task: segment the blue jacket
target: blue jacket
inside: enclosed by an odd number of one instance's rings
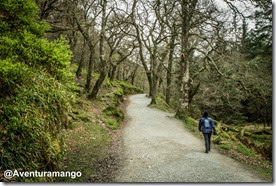
[[[198,127],[199,131],[201,131],[203,133],[212,133],[213,129],[215,133],[215,125],[212,119],[208,117],[204,118],[204,117],[200,119],[199,122]]]

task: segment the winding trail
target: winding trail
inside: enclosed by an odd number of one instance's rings
[[[123,130],[124,152],[122,169],[119,173],[115,181],[120,182],[265,182],[259,178],[248,170],[243,165],[236,161],[219,153],[213,148],[209,154],[204,153],[204,148],[203,141],[192,135],[183,125],[180,121],[172,117],[174,115],[156,109],[147,107],[151,100],[143,94],[130,96],[130,103],[127,108],[127,113],[130,120]]]

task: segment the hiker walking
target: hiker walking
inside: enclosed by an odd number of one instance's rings
[[[211,139],[212,131],[214,135],[216,135],[216,131],[214,122],[213,121],[209,116],[208,118],[208,112],[206,111],[203,112],[203,116],[204,117],[200,118],[198,126],[199,131],[203,133],[204,138],[205,142],[205,146],[206,150],[205,153],[208,153],[210,151],[211,147]]]

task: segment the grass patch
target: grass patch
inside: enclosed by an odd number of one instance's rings
[[[65,150],[64,170],[69,171],[82,171],[82,177],[73,179],[69,178],[61,178],[61,180],[58,179],[57,181],[76,182],[85,182],[89,180],[90,176],[96,173],[93,167],[94,167],[93,163],[106,156],[108,151],[108,147],[111,142],[111,137],[107,133],[106,129],[102,128],[102,127],[95,123],[85,122],[78,123],[78,127],[73,130],[69,131],[65,134],[65,142],[67,145],[66,152]]]
[[[270,169],[269,169],[254,165],[250,165],[246,164],[247,167],[248,165],[249,170],[253,170],[256,174],[260,176],[260,178],[268,182],[272,182],[273,176],[272,178],[273,173],[272,171],[274,170]]]
[[[167,104],[165,100],[165,96],[164,95],[159,93],[156,99],[156,104],[151,104],[150,107],[159,109],[166,112],[173,113],[175,112],[173,108],[169,105]]]
[[[248,148],[244,145],[240,143],[239,145],[238,143],[238,146],[237,151],[247,156],[254,157],[256,156],[256,153],[252,150]]]
[[[183,122],[183,123],[185,127],[186,128],[190,131],[196,136],[199,137],[201,136],[201,132],[198,131],[198,122],[194,119],[190,117],[187,117]]]
[[[108,116],[103,116],[102,121],[103,119],[104,124],[105,123],[108,128],[115,130],[119,128],[120,124],[120,123],[113,119],[106,117]]]
[[[108,78],[106,78],[104,82],[104,85],[105,89],[101,89],[100,96],[98,103],[103,108],[102,113],[102,119],[108,128],[115,130],[119,128],[120,125],[124,119],[124,113],[118,108],[119,106],[123,101],[123,99],[124,95],[140,93],[144,92],[143,91],[137,87],[130,84],[126,82],[117,80],[113,80],[113,81]]]
[[[143,93],[143,90],[139,88],[124,81],[115,80],[111,83],[113,83],[113,86],[121,87],[124,91],[124,94],[132,94]]]
[[[61,170],[68,171],[82,171],[82,177],[73,179],[69,178],[56,178],[55,181],[62,182],[88,182],[92,175],[96,174],[94,167],[96,162],[103,159],[107,156],[109,147],[112,141],[111,137],[108,133],[107,129],[100,125],[100,121],[96,115],[96,113],[90,108],[93,107],[92,103],[87,100],[82,100],[78,107],[74,112],[74,126],[72,129],[64,131],[64,141],[66,145],[65,150],[64,156],[63,167]]]
[[[122,101],[123,101],[123,97],[124,95],[141,93],[144,91],[140,89],[139,88],[128,83],[123,81],[115,80],[111,80],[107,77],[106,77],[103,84],[102,88],[101,88],[98,96],[98,100],[102,103],[100,104],[104,104],[105,106],[104,108],[111,106],[115,106],[115,107],[119,106]]]
[[[112,130],[117,130],[124,119],[124,114],[118,107],[123,100],[123,96],[130,93],[141,93],[142,90],[125,82],[119,81],[112,81],[108,78],[106,78],[99,92],[97,99],[92,102],[86,99],[86,94],[81,95],[82,97],[78,98],[77,103],[73,110],[73,116],[74,122],[70,125],[69,129],[64,131],[66,149],[64,156],[63,166],[60,170],[69,171],[82,171],[82,177],[73,179],[69,178],[58,178],[54,181],[63,182],[88,182],[95,179],[96,177],[106,173],[99,173],[99,165],[101,170],[110,168],[105,167],[99,162],[103,162],[108,159],[111,145],[113,140],[111,136]],[[81,78],[79,81],[80,86],[84,86],[85,79]],[[98,74],[93,73],[93,81],[98,78]],[[90,83],[94,84],[95,82]]]
[[[90,121],[90,117],[89,117],[88,113],[81,110],[77,111],[75,111],[73,112],[75,119],[81,120],[81,121],[85,122],[89,122]]]

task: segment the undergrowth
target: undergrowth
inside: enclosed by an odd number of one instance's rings
[[[72,54],[68,43],[64,37],[53,41],[49,41],[42,36],[50,28],[44,21],[38,21],[37,16],[38,8],[33,0],[2,0],[0,3],[0,13],[6,16],[0,16],[0,120],[0,171],[9,169],[28,170],[47,171],[58,170],[63,156],[64,143],[61,131],[69,126],[71,121],[70,115],[76,97],[75,92],[78,88],[74,84],[73,74],[69,70]],[[17,178],[17,181],[48,181],[51,179],[45,178]]]
[[[130,84],[126,82],[117,80],[112,81],[107,77],[104,82],[103,87],[106,87],[100,91],[100,95],[98,99],[98,103],[102,105],[103,108],[102,113],[102,119],[108,128],[113,129],[118,129],[120,125],[124,119],[124,114],[121,109],[120,111],[119,105],[124,101],[123,97],[126,95],[133,94],[141,93],[144,91],[137,87]]]
[[[159,93],[156,98],[156,104],[152,104],[148,106],[159,109],[163,111],[173,113],[175,112],[173,108],[169,105],[167,104],[165,100],[165,96],[163,94]]]
[[[70,130],[64,130],[64,140],[66,145],[65,149],[63,165],[63,170],[68,171],[78,171],[82,172],[82,176],[78,178],[73,179],[69,178],[58,178],[54,181],[63,182],[61,181],[72,182],[86,182],[90,180],[92,175],[98,174],[94,168],[95,164],[99,159],[103,159],[106,155],[108,151],[109,146],[111,145],[112,139],[107,130],[103,125],[97,113],[101,111],[91,102],[85,98],[79,98],[78,103],[75,107],[73,113],[74,121],[72,125]]]
[[[106,126],[112,129],[118,129],[120,125],[120,124],[124,119],[124,114],[119,108],[113,107],[108,107],[102,111],[103,115],[102,116],[103,121],[108,125]]]
[[[124,119],[124,113],[120,109],[120,105],[124,100],[124,96],[130,93],[135,93],[138,88],[133,88],[134,86],[122,81],[112,81],[108,78],[106,78],[100,91],[97,100],[91,101],[87,99],[87,95],[85,93],[77,99],[77,102],[73,109],[73,121],[70,126],[70,130],[64,130],[66,149],[64,156],[63,166],[63,170],[70,171],[82,171],[82,177],[73,179],[69,178],[59,178],[54,181],[75,182],[85,182],[104,179],[107,178],[97,178],[101,176],[97,167],[100,167],[101,171],[104,169],[108,169],[111,167],[102,167],[98,163],[104,161],[109,158],[109,153],[113,140],[112,135],[114,131],[120,127],[120,125]],[[84,83],[85,79],[80,79],[79,83]],[[98,76],[94,72],[92,76]],[[125,86],[121,86],[122,83]],[[108,177],[108,175],[103,175]]]

